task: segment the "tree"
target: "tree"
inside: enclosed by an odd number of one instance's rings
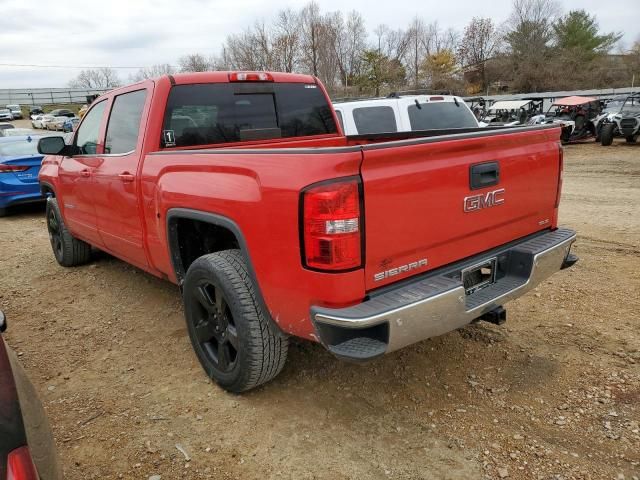
[[[491,19],[474,17],[471,21],[465,28],[463,36],[458,48],[458,54],[463,66],[470,66],[479,73],[481,84],[481,91],[485,91],[488,85],[486,62],[494,57],[499,51],[502,39],[500,34],[495,27]]]
[[[362,62],[362,73],[357,80],[357,84],[366,91],[373,92],[376,96],[380,96],[382,88],[396,89],[399,86],[403,85],[406,80],[404,68],[399,60],[390,58],[382,54],[376,50],[366,50],[363,55]]]
[[[556,44],[559,49],[563,50],[568,54],[579,55],[584,59],[590,60],[594,58],[599,54],[607,53],[621,38],[623,34],[614,32],[604,34],[600,34],[598,24],[595,17],[590,15],[584,10],[574,10],[559,19],[553,26],[556,39]]]
[[[209,59],[202,55],[197,53],[192,54],[188,54],[183,56],[179,59],[179,63],[181,72],[201,72],[213,70],[215,68],[212,59]]]
[[[159,77],[165,75],[169,75],[175,73],[175,68],[168,64],[159,64],[148,67],[141,68],[138,72],[130,76],[130,80],[133,82],[138,82],[146,79]]]
[[[508,32],[505,37],[509,50],[511,62],[511,69],[514,73],[514,86],[517,90],[534,92],[553,86],[553,71],[548,67],[551,63],[553,52],[550,48],[554,33],[553,24],[559,13],[559,7],[555,0],[514,0],[512,13],[508,21]]]
[[[69,86],[72,88],[85,89],[99,89],[97,90],[115,88],[121,85],[121,81],[118,77],[117,73],[114,69],[105,67],[103,68],[82,70],[77,77],[69,82]]]
[[[435,53],[427,56],[423,62],[421,69],[427,79],[431,88],[438,90],[451,90],[455,82],[454,77],[457,67],[456,59],[453,51],[449,49],[443,49]]]

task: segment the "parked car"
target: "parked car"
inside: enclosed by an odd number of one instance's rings
[[[333,105],[345,135],[379,134],[384,133],[457,128],[475,128],[479,126],[474,114],[461,97],[438,95],[409,95],[383,98],[337,102]]]
[[[51,115],[55,117],[57,116],[61,116],[68,117],[68,118],[75,117],[75,113],[73,111],[66,109],[55,109],[48,113]]]
[[[29,111],[30,116],[31,116],[44,113],[42,106],[39,106],[35,105],[31,107]]]
[[[608,116],[601,122],[601,145],[606,146],[611,145],[614,137],[619,136],[625,138],[626,142],[631,143],[635,143],[640,135],[640,93],[635,93],[626,97],[618,112]]]
[[[520,99],[518,100],[498,101],[492,104],[487,111],[487,114],[480,120],[486,124],[493,126],[508,126],[525,125],[535,116],[543,113],[542,105],[544,100],[534,99]]]
[[[49,130],[59,131],[63,131],[65,122],[70,119],[69,117],[65,116],[57,116],[53,118],[53,119],[46,123],[46,129]]]
[[[571,143],[588,139],[596,136],[595,127],[593,121],[600,113],[602,107],[600,101],[593,97],[570,96],[556,100],[551,106],[546,115],[539,115],[532,117],[531,124],[559,124],[562,128],[561,139],[562,143]]]
[[[7,327],[5,315],[0,310],[0,478],[10,480],[62,480],[62,473],[51,429],[46,415],[35,388],[28,378],[16,355],[5,342],[1,334]]]
[[[40,120],[36,120],[33,125],[37,127],[35,128],[47,129],[47,123],[51,121],[55,118],[55,116],[51,114],[46,114],[42,116]]]
[[[10,110],[5,108],[6,109],[0,109],[0,121],[11,121],[13,120],[13,116]]]
[[[38,114],[36,115],[32,115],[31,120],[31,124],[33,129],[41,128],[41,121],[44,116],[44,114]]]
[[[21,204],[39,202],[45,200],[40,190],[38,182],[38,176],[43,156],[37,152],[38,139],[43,137],[25,136],[14,136],[10,137],[0,137],[0,216],[6,215],[10,207]]]
[[[11,104],[13,105],[7,105],[6,108],[10,110],[11,113],[14,120],[17,119],[22,119],[23,117],[22,111],[20,105],[16,104]]]
[[[578,259],[569,252],[576,233],[557,226],[563,166],[559,125],[529,126],[511,129],[459,129],[476,121],[463,101],[426,99],[408,117],[421,129],[453,124],[455,128],[366,136],[344,137],[324,86],[311,75],[258,72],[202,72],[165,76],[107,92],[93,103],[68,146],[59,138],[40,139],[39,152],[46,154],[39,177],[43,192],[48,195],[46,219],[54,257],[61,266],[70,267],[89,262],[93,245],[150,273],[181,285],[188,333],[198,358],[207,374],[228,391],[242,392],[271,380],[283,369],[290,335],[318,342],[339,358],[363,362],[480,319],[502,324],[507,316],[502,304],[524,294],[557,271],[570,266]],[[380,130],[381,121],[355,115],[368,132]]]
[[[72,117],[74,118],[69,118],[64,122],[62,130],[65,132],[71,132],[75,131],[76,128],[80,122],[81,119],[77,117]]]

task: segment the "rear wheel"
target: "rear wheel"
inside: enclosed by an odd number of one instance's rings
[[[608,123],[602,127],[601,134],[601,145],[606,146],[610,146],[613,142],[614,131],[615,125],[612,123]]]
[[[282,370],[287,356],[288,340],[265,316],[256,298],[255,289],[240,250],[226,250],[197,258],[188,269],[183,287],[183,297],[188,330],[193,347],[202,366],[209,376],[223,388],[231,392],[238,393],[251,389],[272,379]]]
[[[59,264],[66,267],[70,267],[80,265],[88,262],[91,257],[91,246],[85,242],[72,236],[68,230],[60,213],[57,201],[54,197],[50,197],[47,201],[46,212],[47,226],[51,245],[56,259]]]
[[[630,135],[625,137],[627,143],[635,143],[636,141],[636,137],[634,135]]]

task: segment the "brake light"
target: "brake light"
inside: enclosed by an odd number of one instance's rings
[[[432,101],[444,101],[444,97],[440,96],[436,96],[434,97],[430,97],[429,100]]]
[[[558,142],[559,154],[559,168],[557,188],[555,207],[556,208],[560,207],[559,206],[563,181],[563,149],[562,145]]]
[[[27,446],[23,446],[9,453],[7,460],[7,480],[38,480],[39,478],[32,460],[29,450]]]
[[[229,82],[273,82],[274,80],[271,74],[264,72],[233,72],[229,74]]]
[[[23,166],[7,164],[0,164],[0,173],[13,172],[20,172],[28,170],[31,167],[27,166]]]
[[[303,264],[310,268],[329,271],[338,271],[359,268],[362,264],[362,251],[360,195],[359,181],[353,179],[333,182],[308,188],[302,192]]]

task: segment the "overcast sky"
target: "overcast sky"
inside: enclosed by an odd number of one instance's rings
[[[0,64],[29,64],[40,65],[136,67],[164,63],[176,64],[181,55],[198,52],[208,55],[216,53],[228,34],[240,31],[258,19],[270,20],[278,9],[289,7],[298,9],[308,2],[303,0],[180,0],[174,1],[152,0],[67,0],[60,2],[45,0],[0,0]],[[461,31],[473,16],[491,17],[497,24],[503,22],[510,12],[511,0],[394,0],[388,3],[369,0],[325,0],[318,2],[323,12],[357,10],[364,16],[369,32],[383,22],[394,28],[405,27],[416,14],[427,22],[438,21],[440,25]],[[623,31],[622,45],[627,46],[640,37],[640,0],[561,0],[563,11],[583,8],[596,15],[602,31]],[[0,65],[0,88],[63,87],[81,70],[76,68],[51,68],[19,67]],[[119,76],[125,81],[133,69],[118,69]]]

